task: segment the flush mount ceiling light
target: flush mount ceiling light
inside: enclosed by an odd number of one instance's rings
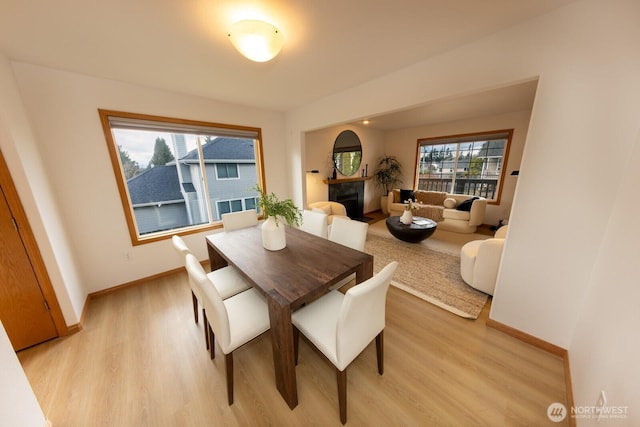
[[[228,35],[231,42],[234,46],[242,55],[251,60],[257,62],[265,62],[270,60],[276,56],[282,48],[283,42],[282,34],[276,27],[269,23],[257,20],[243,20],[235,23],[231,26]]]

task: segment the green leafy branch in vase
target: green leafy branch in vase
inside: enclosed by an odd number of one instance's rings
[[[273,193],[265,193],[257,183],[253,189],[259,193],[258,204],[265,218],[273,217],[277,225],[279,216],[284,219],[289,226],[300,226],[302,222],[302,215],[300,210],[295,205],[291,199],[279,200],[277,196]]]

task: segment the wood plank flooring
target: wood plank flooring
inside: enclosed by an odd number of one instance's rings
[[[178,273],[136,286],[122,289],[90,300],[83,331],[22,351],[18,355],[43,410],[55,427],[119,426],[340,426],[334,370],[307,342],[301,340],[297,379],[299,405],[291,411],[275,388],[269,331],[234,353],[235,381],[235,404],[227,406],[224,361],[219,349],[213,362],[205,349],[202,324],[194,324],[186,273]],[[371,344],[348,369],[348,426],[480,426],[559,425],[546,418],[547,407],[552,401],[567,404],[562,359],[485,326],[489,306],[475,322],[460,318],[391,286],[387,301],[387,326],[385,330],[385,374],[379,377],[376,366],[375,344]]]

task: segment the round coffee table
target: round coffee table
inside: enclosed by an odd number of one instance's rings
[[[401,223],[398,216],[391,216],[386,219],[386,225],[389,231],[392,235],[400,240],[411,243],[418,243],[430,237],[435,231],[437,227],[437,223],[434,221],[427,218],[419,217],[414,217],[412,223],[408,225]]]

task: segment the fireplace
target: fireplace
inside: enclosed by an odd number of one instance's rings
[[[351,219],[360,220],[367,220],[364,216],[364,180],[359,181],[341,182],[330,182],[328,186],[329,190],[328,200],[337,202],[342,204],[346,207],[347,214]]]
[[[347,215],[351,218],[357,217],[359,211],[358,206],[358,193],[349,193],[351,194],[338,195],[334,201],[338,202],[344,205],[347,211]]]

